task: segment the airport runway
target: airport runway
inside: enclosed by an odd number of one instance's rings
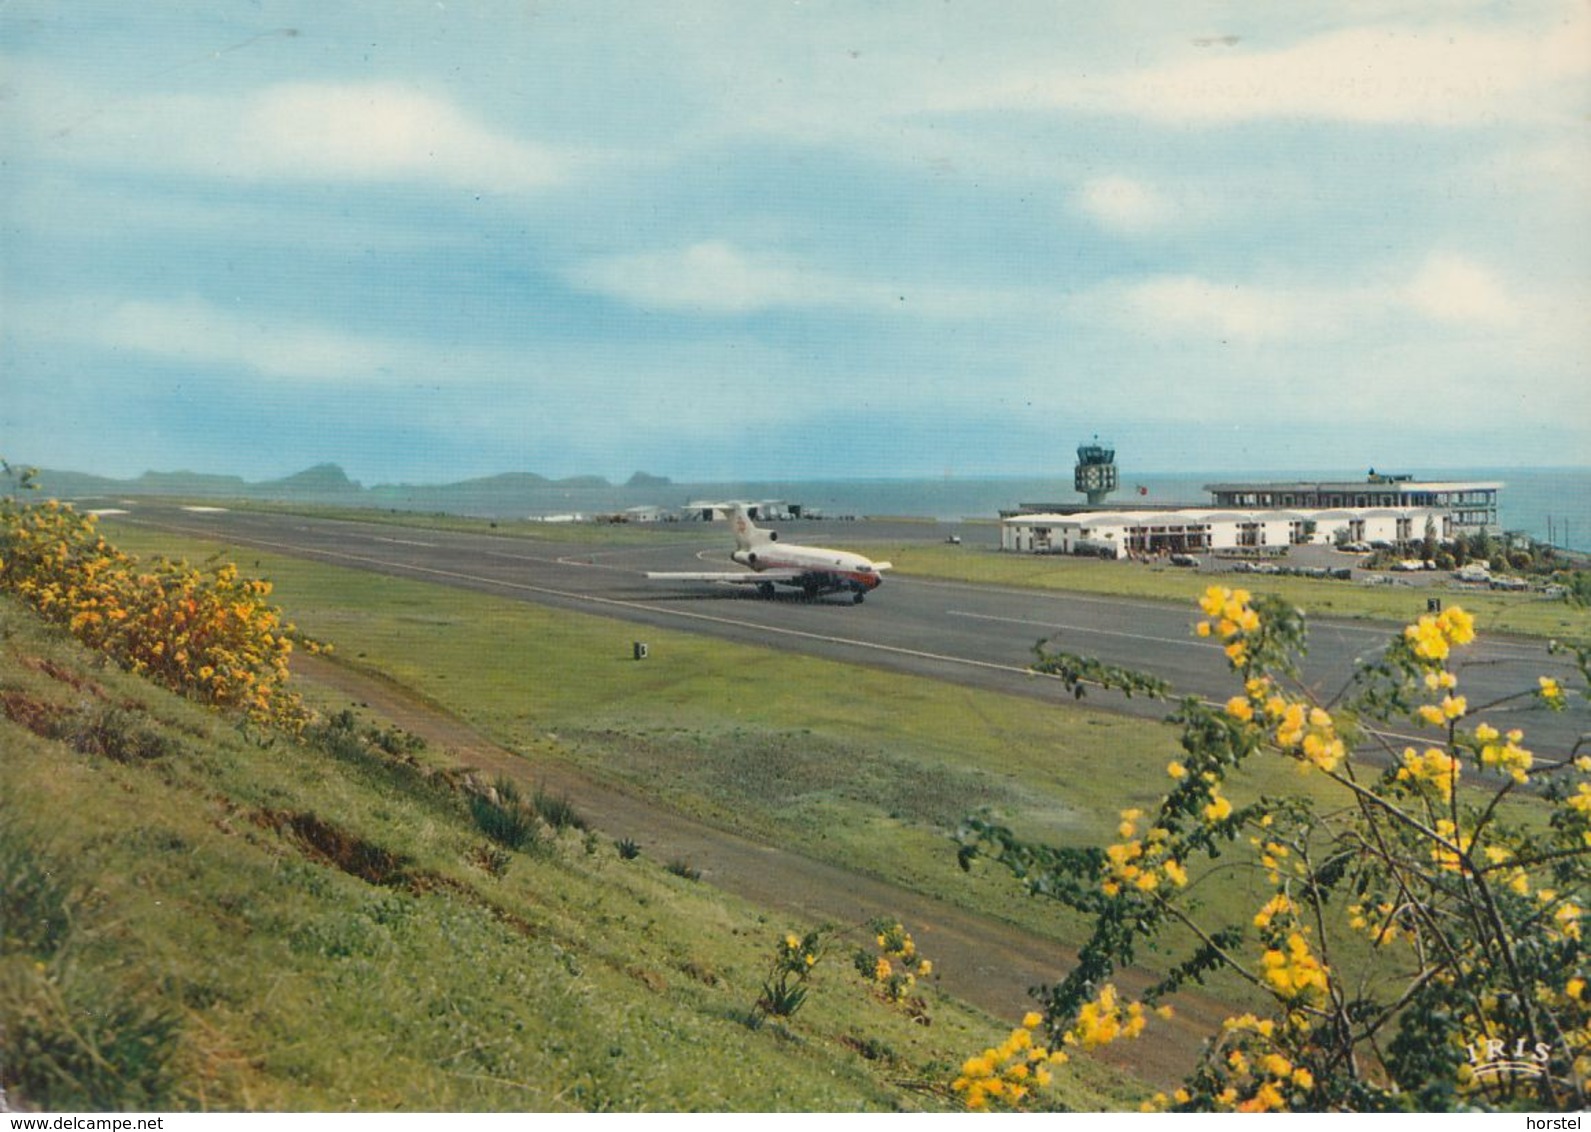
[[[399,577],[407,577],[629,621],[643,642],[645,627],[668,628],[883,668],[1056,702],[1072,699],[1059,682],[1029,673],[1034,643],[1044,638],[1067,650],[1151,673],[1169,681],[1176,693],[1223,701],[1237,690],[1216,645],[1192,636],[1196,609],[1149,601],[980,586],[892,576],[860,606],[841,595],[810,601],[795,596],[764,599],[751,587],[647,580],[644,571],[729,570],[730,536],[723,525],[702,526],[699,538],[659,537],[656,543],[617,547],[580,542],[578,526],[557,542],[242,511],[188,510],[166,504],[139,501],[115,519]],[[1565,658],[1549,656],[1543,641],[1495,636],[1460,651],[1461,689],[1475,707],[1533,685],[1540,674],[1569,679],[1574,670]],[[1375,656],[1396,628],[1349,621],[1313,618],[1304,680],[1324,702],[1339,694],[1359,658]],[[1582,700],[1568,712],[1551,713],[1531,702],[1485,713],[1496,726],[1526,728],[1526,745],[1542,753],[1567,751],[1591,726],[1591,713]],[[948,529],[937,525],[784,524],[784,541],[832,545],[858,541],[941,540]],[[1168,705],[1096,691],[1087,703],[1157,719],[1169,713]],[[1436,733],[1410,725],[1401,731],[1411,743],[1430,741]]]

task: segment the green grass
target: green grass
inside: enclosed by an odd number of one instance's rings
[[[795,925],[570,830],[546,833],[536,851],[488,857],[461,795],[378,743],[258,744],[218,717],[106,666],[0,599],[0,685],[20,719],[103,697],[122,706],[126,724],[163,737],[158,753],[124,762],[1,718],[0,873],[7,879],[6,910],[41,926],[26,935],[8,930],[0,954],[0,1019],[11,1038],[2,1074],[11,1101],[48,1107],[336,1110],[883,1110],[949,1106],[939,1087],[962,1057],[998,1036],[998,1023],[940,999],[928,1029],[868,997],[841,962],[823,968],[799,1020],[777,1026],[747,1027],[774,941]],[[1138,1090],[1098,1065],[1083,1064],[1063,1084],[1057,1102],[1089,1108],[1124,1106]],[[858,1054],[884,1047],[894,1054],[883,1061]]]

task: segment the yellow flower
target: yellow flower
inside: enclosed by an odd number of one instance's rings
[[[1296,913],[1296,907],[1289,897],[1282,893],[1277,893],[1255,916],[1253,922],[1256,927],[1263,928],[1269,926],[1275,916],[1283,914],[1290,915]]]
[[[1205,806],[1203,811],[1205,819],[1212,823],[1220,822],[1229,817],[1232,811],[1232,806],[1229,800],[1217,794],[1213,798],[1211,802]]]
[[[1398,780],[1433,789],[1444,801],[1451,800],[1453,787],[1459,775],[1460,763],[1443,749],[1433,747],[1426,750],[1423,755],[1417,754],[1413,748],[1406,748],[1403,757],[1403,766],[1397,773]]]
[[[1438,619],[1438,623],[1453,644],[1462,645],[1471,643],[1475,637],[1473,617],[1459,607],[1452,607],[1444,612]]]
[[[1253,708],[1248,699],[1242,696],[1233,696],[1226,704],[1226,713],[1242,722],[1249,722],[1253,717]]]
[[[1174,760],[1167,765],[1167,772],[1169,776],[1175,779],[1180,779],[1186,776],[1188,772],[1184,766],[1178,761]]]

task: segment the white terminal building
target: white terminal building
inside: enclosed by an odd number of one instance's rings
[[[1421,542],[1430,530],[1440,542],[1451,541],[1457,534],[1498,533],[1497,497],[1501,482],[1418,481],[1408,476],[1380,476],[1372,471],[1365,480],[1218,483],[1204,486],[1211,496],[1210,507],[1157,508],[1027,504],[1002,516],[1002,549],[1013,552],[1091,555],[1116,558],[1159,553],[1253,552],[1274,554],[1289,546],[1346,542],[1400,546]]]

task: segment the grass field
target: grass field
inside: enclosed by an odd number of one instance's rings
[[[9,929],[0,954],[0,1016],[8,1035],[7,1083],[12,1102],[55,1109],[522,1110],[876,1110],[954,1106],[943,1090],[961,1056],[1001,1036],[997,1023],[933,995],[931,1028],[868,996],[842,954],[826,962],[800,1015],[789,1023],[746,1024],[775,939],[802,928],[643,860],[624,860],[608,840],[546,830],[524,851],[492,851],[457,792],[422,770],[430,755],[394,757],[369,741],[259,744],[215,716],[107,667],[3,598],[0,602],[0,675],[7,706],[0,848]],[[1052,1103],[1090,1108],[1126,1105],[1142,1088],[1084,1062],[1062,1081]],[[18,929],[23,924],[58,923],[49,938]]]

